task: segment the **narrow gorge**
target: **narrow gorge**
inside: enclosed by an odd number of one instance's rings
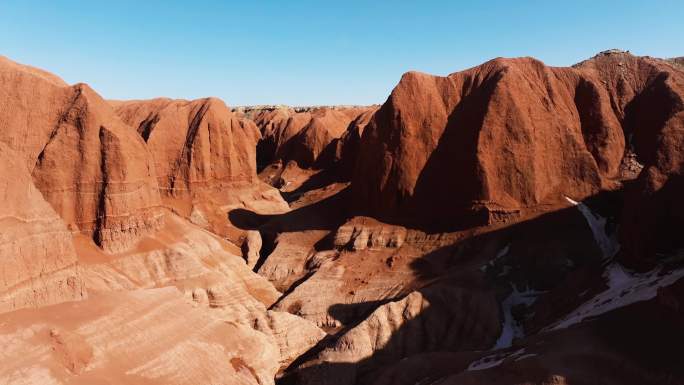
[[[367,385],[684,384],[681,350],[684,339],[684,73],[681,59],[660,59],[612,49],[569,67],[553,67],[531,57],[496,59],[443,77],[412,71],[404,74],[381,106],[230,106],[214,96],[200,99],[106,100],[87,84],[69,84],[49,72],[0,57],[0,242],[0,384],[101,385],[296,384]]]

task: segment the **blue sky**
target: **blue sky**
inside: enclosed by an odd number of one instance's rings
[[[62,1],[0,0],[0,54],[17,61],[46,69],[64,78],[68,83],[87,82],[106,98],[127,99],[165,96],[177,98],[220,97],[231,105],[283,103],[293,105],[382,103],[404,72],[414,70],[443,75],[473,66],[494,57],[535,56],[550,65],[569,65],[609,48],[629,49],[636,54],[664,57],[684,56],[684,1],[522,1],[341,1],[169,1]]]

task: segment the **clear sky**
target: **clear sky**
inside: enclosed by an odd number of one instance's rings
[[[260,104],[283,104],[298,105],[382,103],[404,72],[414,70],[443,75],[473,66],[494,57],[534,56],[551,65],[569,65],[609,48],[629,49],[636,54],[663,57],[684,56],[684,0],[658,1],[523,1],[401,1],[342,0],[334,1],[260,0],[242,1],[173,1],[169,0],[63,1],[0,0],[0,55],[56,73],[70,83],[86,82],[106,98],[127,99],[163,96],[178,98],[220,97],[231,105]]]

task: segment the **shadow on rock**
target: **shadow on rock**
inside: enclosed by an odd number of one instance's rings
[[[500,303],[511,293],[511,286],[517,290],[532,289],[550,297],[558,287],[572,284],[571,273],[585,269],[600,278],[602,254],[582,214],[574,206],[540,215],[532,219],[469,237],[429,253],[414,261],[411,266],[424,286],[404,297],[353,304],[331,305],[327,312],[337,320],[355,320],[334,335],[330,336],[291,365],[280,380],[279,384],[403,384],[428,383],[445,378],[452,384],[514,384],[527,381],[533,384],[545,383],[563,377],[566,384],[583,384],[598,373],[588,363],[609,356],[605,364],[614,369],[628,361],[637,366],[646,354],[639,346],[673,346],[666,335],[655,331],[658,327],[658,312],[671,316],[672,310],[664,309],[659,303],[637,304],[607,314],[595,322],[585,322],[566,330],[521,338],[513,338],[498,351],[489,351],[501,338],[502,322],[506,317]],[[615,375],[616,382],[656,384],[677,366],[671,358],[662,365],[636,369],[627,375]],[[614,328],[624,317],[612,315],[618,312],[637,312],[639,321],[652,328],[647,338],[631,339],[629,327]],[[575,297],[560,307],[543,310],[543,323],[548,325],[582,302],[576,294],[583,287],[574,287]],[[620,205],[600,194],[588,201],[593,210],[609,217],[618,216]],[[478,359],[494,353],[511,358],[484,371],[467,371],[468,366]],[[533,308],[516,315],[515,321],[522,329],[526,317],[533,316]],[[658,310],[647,315],[639,312],[640,306],[655,306]],[[614,226],[608,220],[607,231],[615,232]],[[519,361],[526,349],[530,351],[529,357]],[[502,375],[501,370],[514,370],[515,374]],[[673,335],[678,338],[684,333],[681,329]],[[542,307],[549,307],[549,301],[542,301]],[[575,362],[572,357],[583,357]]]
[[[349,189],[345,188],[333,195],[315,203],[281,214],[259,214],[247,209],[233,209],[228,214],[228,219],[237,227],[244,230],[252,230],[269,231],[281,233],[286,232],[298,232],[312,230],[333,230],[340,226],[347,218],[348,213],[346,209],[349,199]]]

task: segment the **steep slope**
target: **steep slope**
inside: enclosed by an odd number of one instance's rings
[[[560,200],[565,195],[581,199],[613,185],[612,180],[617,178],[624,150],[624,139],[620,123],[611,109],[609,95],[599,80],[572,68],[551,68],[532,58],[496,59],[474,68],[444,77],[439,77],[413,72],[405,74],[386,102],[375,115],[364,132],[357,171],[353,179],[354,196],[358,202],[364,202],[370,213],[392,219],[445,225],[481,223],[505,220],[531,207]]]
[[[252,182],[256,174],[254,148],[258,139],[258,133],[255,127],[246,121],[235,118],[226,105],[220,100],[213,98],[191,101],[163,99],[155,99],[143,101],[112,102],[123,121],[136,128],[141,137],[145,140],[154,157],[160,189],[170,195],[178,196],[191,195],[197,191],[208,190],[217,190],[226,184],[236,182]]]
[[[65,301],[82,299],[86,296],[83,281],[77,265],[77,259],[70,232],[57,214],[44,199],[33,183],[21,155],[10,149],[4,144],[0,142],[0,195],[4,203],[0,206],[0,221],[2,232],[0,239],[0,313],[27,307],[37,307]]]
[[[307,168],[313,166],[320,168],[327,163],[330,163],[330,159],[321,158],[328,145],[335,139],[339,138],[346,130],[355,115],[356,111],[348,111],[346,113],[332,109],[318,109],[311,112],[311,119],[308,124],[304,127],[292,138],[290,148],[283,152],[280,156],[284,161],[294,160],[300,167]]]
[[[0,57],[0,128],[0,140],[7,144],[21,156],[25,158],[29,172],[32,171],[39,154],[49,140],[54,128],[58,123],[60,117],[72,94],[67,84],[55,76],[34,68],[16,63],[4,57]]]
[[[233,227],[225,214],[232,208],[245,207],[266,213],[287,211],[287,206],[275,190],[259,182],[256,177],[255,145],[260,136],[253,121],[236,118],[222,101],[212,98],[191,101],[163,99],[141,101],[111,102],[119,116],[126,122],[136,128],[140,137],[145,140],[154,160],[157,171],[157,178],[164,205],[210,231],[226,237],[239,244],[244,235]]]
[[[360,212],[391,221],[393,225],[360,216],[346,221],[334,234],[313,233],[320,225],[303,226],[278,234],[276,247],[259,271],[288,291],[272,308],[297,314],[323,327],[331,336],[289,368],[287,379],[294,383],[364,384],[377,383],[553,383],[583,383],[599,376],[609,383],[657,383],[668,375],[681,376],[668,352],[657,349],[658,344],[672,348],[658,324],[679,338],[681,331],[676,329],[681,293],[662,295],[681,283],[681,237],[676,235],[683,222],[680,200],[681,112],[680,72],[666,61],[611,50],[570,68],[550,68],[533,59],[499,59],[445,78],[412,73],[405,75],[384,106],[372,116],[360,140],[359,157],[347,202],[356,205]],[[629,333],[620,323],[620,313],[649,324],[649,341],[628,339]],[[428,294],[440,289],[466,294],[443,301],[474,317],[482,315],[477,321],[467,320]],[[474,323],[488,326],[480,347],[465,347],[477,333],[451,334]],[[474,294],[473,284],[492,293],[475,301],[483,308],[468,307],[461,299]],[[591,362],[602,362],[606,368],[619,368],[622,362],[630,362],[630,375],[600,369]],[[620,261],[633,263],[649,259],[642,274],[624,267]],[[331,187],[320,186],[295,198],[294,205]],[[645,345],[657,350],[652,361],[638,353]],[[299,248],[307,236],[320,237],[307,248]],[[621,238],[632,238],[618,245],[616,226],[620,222]],[[618,347],[600,338],[621,338]],[[640,245],[656,247],[653,258]],[[312,214],[325,206],[313,202]],[[444,322],[454,327],[440,334]],[[550,349],[540,347],[550,340],[554,340]]]
[[[250,114],[262,133],[262,139],[259,144],[258,149],[261,169],[274,161],[280,160],[284,163],[295,161],[302,168],[324,168],[332,163],[334,159],[335,149],[330,144],[341,136],[355,119],[369,110],[369,107],[317,107],[313,108],[290,109],[281,108],[258,110]]]
[[[533,59],[496,59],[474,68],[442,78],[413,72],[405,75],[365,130],[359,153],[359,163],[352,184],[353,195],[361,212],[393,221],[436,229],[466,227],[476,224],[508,221],[535,207],[555,206],[564,195],[580,201],[603,190],[619,189],[623,182],[639,177],[633,186],[629,186],[623,217],[624,260],[643,258],[655,259],[656,255],[683,248],[673,231],[684,218],[677,195],[680,188],[683,109],[684,82],[681,67],[664,60],[638,56],[612,49],[570,68],[553,68]]]
[[[332,166],[327,166],[332,168],[340,180],[350,180],[356,167],[357,160],[359,156],[362,135],[366,127],[380,106],[373,106],[356,117],[349,125],[346,131],[337,139],[333,143],[331,150]]]
[[[628,187],[621,224],[622,259],[633,265],[647,267],[664,256],[680,252],[684,247],[684,242],[678,229],[684,222],[684,204],[681,199],[684,189],[684,158],[681,151],[684,146],[684,70],[665,61],[649,58],[641,58],[623,54],[601,55],[576,66],[582,70],[597,74],[604,81],[611,94],[611,103],[623,125],[630,149],[644,167],[634,184]]]
[[[0,341],[5,341],[0,368],[0,381],[4,384],[85,384],[108,383],[143,384],[272,384],[277,369],[278,351],[265,336],[249,327],[226,321],[207,309],[196,307],[173,288],[163,288],[97,295],[85,301],[61,304],[29,312],[21,311],[0,316]]]
[[[135,137],[128,126],[118,119],[106,102],[87,86],[80,84],[70,87],[45,73],[3,59],[0,63],[0,141],[6,143],[24,158],[38,188],[71,229],[80,231],[92,237],[103,248],[110,251],[120,251],[129,248],[142,236],[159,228],[163,219],[158,210],[160,202],[156,185],[154,166],[143,141]]]
[[[9,314],[3,323],[2,341],[12,341],[12,349],[0,367],[2,383],[91,383],[114,377],[123,382],[182,384],[198,380],[213,383],[227,379],[236,383],[272,383],[277,371],[320,340],[324,333],[313,324],[298,317],[266,309],[281,296],[272,285],[249,269],[236,246],[162,207],[153,153],[140,133],[120,119],[109,104],[86,85],[68,86],[50,74],[3,59],[0,63],[0,156],[4,167],[0,189],[7,202],[0,212],[4,230],[0,250],[4,265],[0,279],[0,313],[27,307],[39,308]],[[254,147],[259,134],[253,123],[225,120],[227,109],[220,101],[208,99],[194,105],[198,108],[197,125],[184,120],[199,133],[188,142],[181,140],[178,149],[184,151],[178,159],[166,159],[178,172],[165,174],[164,198],[177,193],[181,212],[202,225],[204,218],[196,209],[185,214],[183,203],[220,207],[224,223],[231,204],[256,210],[288,207],[273,188],[255,182]],[[86,288],[92,299],[68,305],[59,302],[85,299]],[[212,193],[227,195],[227,199],[213,201]],[[232,143],[231,129],[244,142]],[[179,137],[171,130],[167,139],[173,143]],[[114,336],[108,331],[110,326],[122,334]],[[164,122],[176,124],[174,116]],[[54,308],[40,308],[57,302]]]
[[[99,245],[110,252],[120,252],[129,249],[143,236],[159,229],[164,222],[160,207],[160,199],[155,178],[155,171],[150,154],[144,144],[127,125],[121,122],[104,100],[85,84],[73,86],[73,98],[52,133],[51,138],[39,155],[33,173],[34,181],[45,197],[62,216],[67,223],[87,234],[91,234]]]

